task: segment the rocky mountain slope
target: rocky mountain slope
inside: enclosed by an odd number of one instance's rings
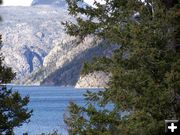
[[[71,17],[67,13],[65,9],[59,8],[53,8],[49,6],[37,6],[33,7],[1,7],[0,12],[3,19],[0,26],[0,33],[2,33],[3,46],[2,51],[5,56],[5,63],[9,66],[13,67],[14,70],[17,74],[17,79],[21,79],[28,74],[42,66],[45,56],[47,56],[50,51],[59,41],[64,42],[68,41],[70,37],[65,34],[64,29],[61,23],[61,21],[67,20],[71,20]]]
[[[71,37],[64,32],[64,28],[61,22],[66,20],[75,21],[72,17],[68,15],[66,8],[59,6],[41,5],[33,3],[37,6],[25,7],[1,7],[0,12],[3,19],[0,26],[0,32],[3,36],[3,46],[2,51],[5,57],[5,64],[13,68],[17,75],[16,79],[13,83],[24,84],[53,85],[66,85],[74,86],[78,81],[80,77],[80,70],[84,61],[91,60],[95,56],[100,56],[111,55],[111,51],[107,50],[113,50],[117,47],[106,45],[106,41],[96,40],[91,36],[87,37],[83,43],[78,43],[76,37]]]
[[[82,78],[81,76],[80,78],[80,73],[82,66],[84,62],[90,60],[95,56],[101,57],[102,56],[110,56],[112,52],[108,50],[113,50],[117,47],[111,46],[110,46],[104,41],[98,40],[100,41],[95,41],[94,37],[87,37],[83,43],[77,43],[75,39],[64,44],[60,44],[54,47],[45,58],[44,61],[43,66],[38,70],[34,72],[29,76],[24,79],[23,80],[23,81],[17,83],[27,84],[48,85],[52,85],[71,86],[75,86],[78,81],[83,82],[78,79]],[[89,84],[89,82],[85,81],[76,87],[84,87],[82,86],[91,87],[102,87],[104,83],[100,83],[107,77],[105,76],[100,76],[99,81],[99,85],[97,79],[95,80],[94,76],[89,75],[88,78],[98,84],[92,83],[92,86],[87,84]],[[86,75],[85,78],[87,78]]]

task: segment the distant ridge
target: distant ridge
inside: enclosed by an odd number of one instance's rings
[[[38,5],[54,5],[63,7],[67,7],[67,5],[65,1],[66,0],[33,0],[31,5],[33,6]]]
[[[33,0],[31,6],[42,5],[47,5],[56,6],[60,7],[67,8],[68,6],[65,0]],[[79,7],[80,6],[84,6],[83,7],[87,5],[87,3],[82,2],[78,2]]]

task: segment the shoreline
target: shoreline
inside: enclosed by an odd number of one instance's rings
[[[81,87],[69,86],[65,86],[51,85],[28,85],[14,84],[0,84],[3,86],[8,86],[12,87],[10,86],[19,87],[54,87],[67,88],[80,89],[78,90],[84,89],[82,90],[86,89],[90,90],[89,89],[91,90],[92,89],[98,89],[102,90],[106,88],[100,87]]]

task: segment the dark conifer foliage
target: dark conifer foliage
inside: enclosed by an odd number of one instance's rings
[[[74,103],[70,103],[69,108],[69,112],[65,117],[65,123],[67,124],[70,135],[147,135],[164,135],[164,119],[180,119],[180,63],[180,52],[179,48],[180,44],[180,0],[146,0],[143,2],[140,0],[105,0],[106,4],[102,5],[96,2],[95,3],[96,7],[86,6],[86,8],[77,6],[77,0],[67,0],[69,7],[69,13],[75,17],[78,23],[64,22],[68,34],[79,37],[83,40],[87,35],[92,34],[98,36],[99,38],[108,40],[109,42],[121,45],[119,49],[115,51],[111,59],[101,58],[90,64],[86,63],[82,74],[87,73],[97,69],[105,70],[105,72],[109,72],[111,75],[110,81],[106,89],[97,93],[88,92],[85,96],[88,103],[85,107],[79,106]],[[113,110],[102,109],[109,104],[113,104]],[[81,15],[88,16],[85,20]],[[102,107],[100,110],[97,106]],[[104,69],[98,67],[105,67]]]
[[[11,83],[10,82],[14,79],[15,75],[12,71],[12,69],[7,67],[3,64],[3,57],[1,52],[0,54],[0,135],[4,135],[2,134],[8,135],[12,135],[13,133],[13,129],[22,125],[23,123],[28,122],[30,117],[32,113],[32,111],[29,111],[26,107],[29,101],[29,97],[26,97],[22,98],[20,94],[17,92],[11,92],[13,91],[3,84]],[[0,38],[0,50],[2,46],[1,41],[1,35]],[[3,2],[1,1],[0,1],[1,3]]]

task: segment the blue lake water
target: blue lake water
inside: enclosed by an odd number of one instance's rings
[[[47,87],[25,86],[27,87],[21,86],[13,86],[13,90],[18,90],[21,95],[24,96],[28,95],[30,98],[30,102],[28,106],[29,109],[33,109],[33,115],[30,120],[32,120],[27,124],[22,124],[24,125],[19,128],[15,128],[15,134],[17,135],[21,135],[26,132],[30,135],[36,135],[42,133],[48,133],[54,131],[52,130],[56,130],[63,135],[67,135],[68,134],[66,128],[66,126],[63,121],[63,116],[67,110],[68,102],[73,101],[80,105],[85,105],[85,103],[83,95],[87,90],[88,89],[79,89],[63,87]],[[93,90],[98,90],[96,89],[90,89]]]

